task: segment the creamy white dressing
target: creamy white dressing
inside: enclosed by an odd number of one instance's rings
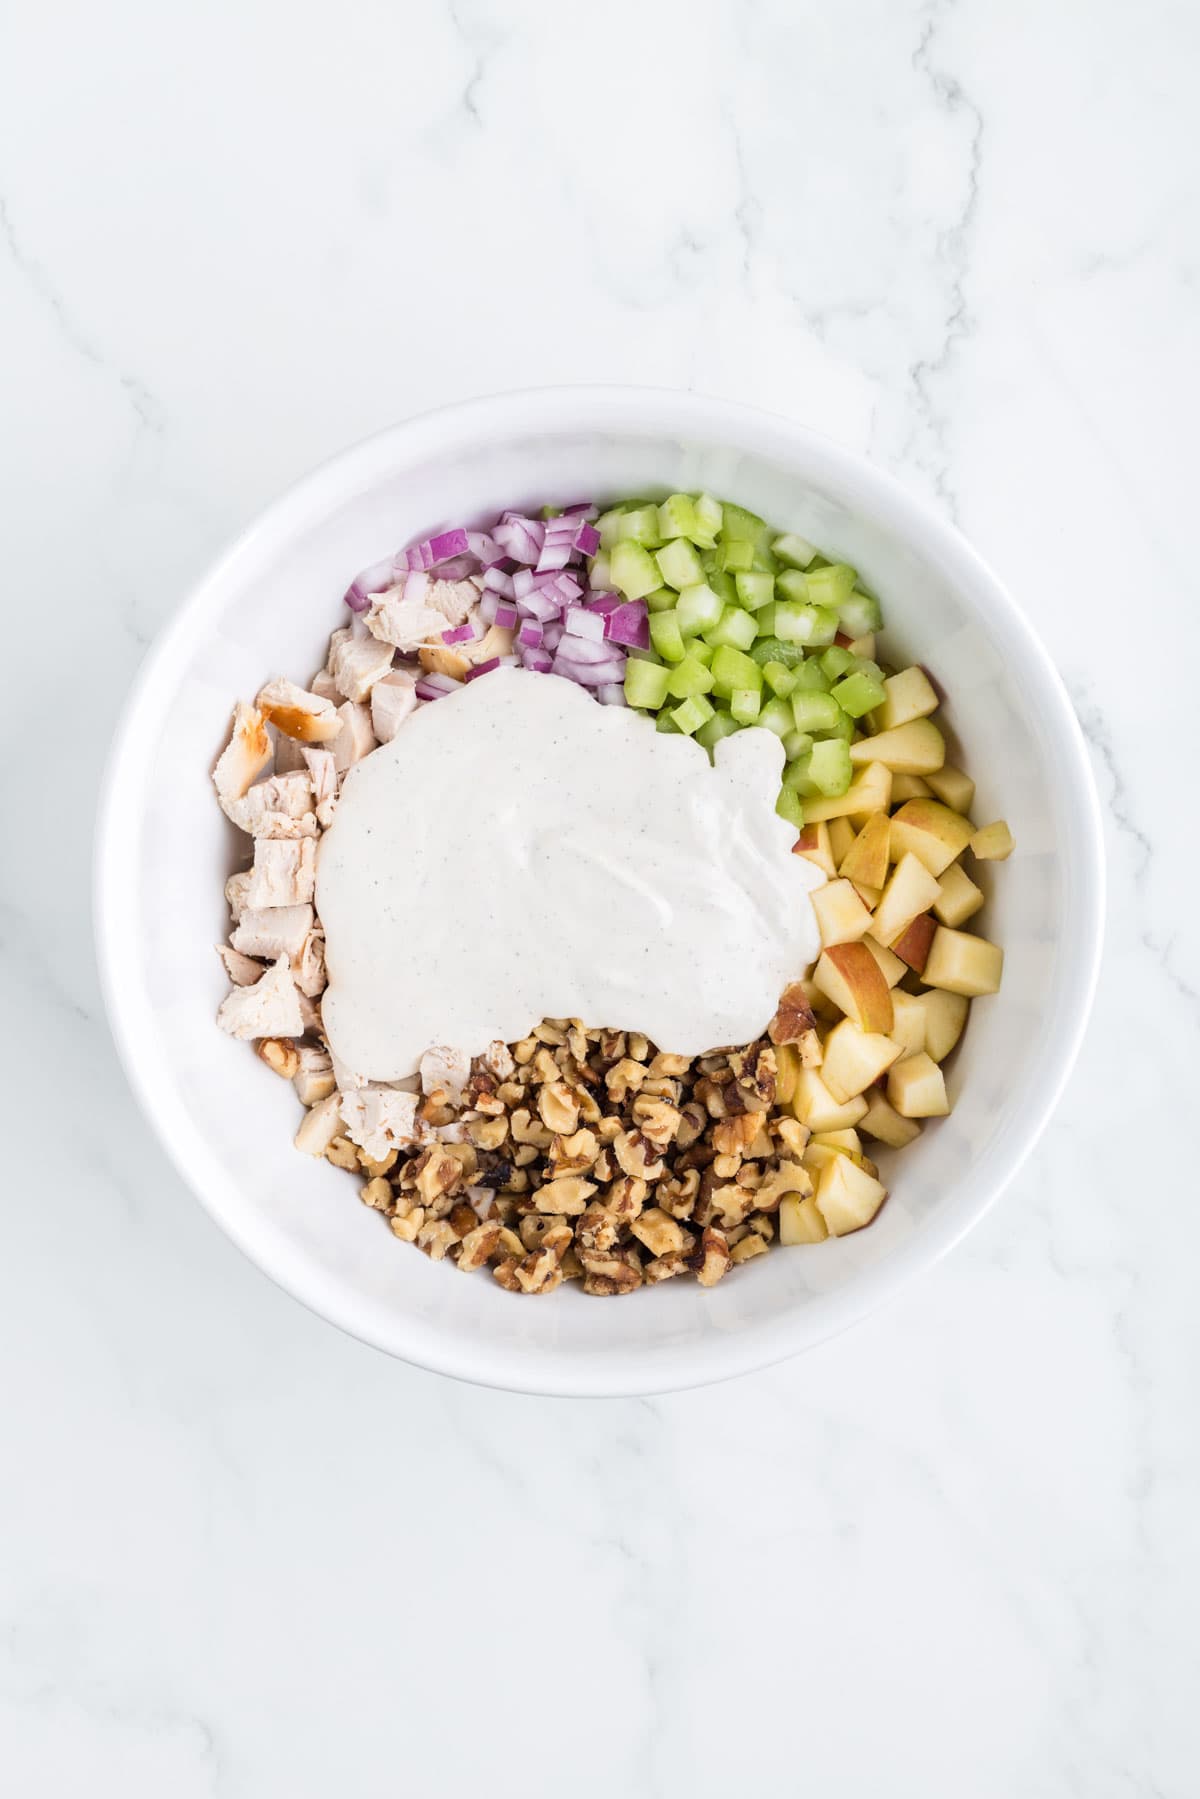
[[[476,1055],[492,1042],[519,1040],[543,1017],[580,1017],[588,1027],[641,1030],[663,1051],[685,1055],[752,1040],[766,1028],[784,986],[808,970],[820,944],[809,892],[824,879],[811,862],[792,853],[795,831],[774,810],[784,755],[779,740],[765,729],[744,730],[718,743],[713,767],[702,747],[629,710],[603,707],[567,680],[503,668],[416,712],[394,738],[351,769],[317,861],[317,907],[325,933],[329,984],[321,1002],[324,1025],[337,1061],[371,1081],[393,1081],[412,1074],[430,1045],[450,1045]]]

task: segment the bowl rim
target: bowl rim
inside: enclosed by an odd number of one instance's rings
[[[1106,871],[1101,806],[1083,732],[1059,672],[1023,610],[954,524],[889,473],[819,431],[767,410],[686,390],[642,386],[565,385],[507,390],[426,410],[340,450],[263,507],[201,576],[155,637],[131,683],[115,729],[100,786],[93,852],[93,929],[102,997],[120,1063],[141,1111],[185,1185],[242,1252],[284,1291],[351,1336],[427,1370],[498,1389],[564,1397],[638,1396],[707,1385],[769,1366],[841,1333],[942,1259],[991,1208],[1031,1154],[1057,1105],[1081,1048],[1098,981],[1104,933]],[[849,485],[872,515],[942,556],[950,580],[986,597],[1005,637],[1017,641],[1054,713],[1049,718],[1062,786],[1071,796],[1085,865],[1077,878],[1061,1029],[1054,1039],[1038,1101],[1026,1112],[1014,1150],[986,1184],[970,1183],[970,1196],[831,1298],[704,1343],[640,1351],[633,1347],[575,1362],[553,1353],[447,1343],[400,1319],[388,1340],[326,1290],[305,1257],[274,1257],[243,1216],[234,1183],[209,1183],[186,1153],[178,1128],[187,1115],[139,1042],[119,964],[122,844],[137,828],[142,737],[152,724],[150,700],[242,557],[266,538],[285,536],[304,524],[312,510],[351,496],[404,450],[451,448],[457,441],[499,441],[515,427],[631,428],[641,423],[663,429],[691,429],[745,443],[759,454],[808,454]]]

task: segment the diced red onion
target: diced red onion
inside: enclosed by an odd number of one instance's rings
[[[545,535],[545,527],[542,522],[530,519],[518,514],[509,513],[494,527],[491,535],[499,548],[506,554],[527,565],[533,565],[537,563],[541,554]]]
[[[517,641],[521,646],[529,648],[540,648],[543,642],[543,625],[532,618],[521,621]]]
[[[543,622],[557,619],[560,614],[560,607],[557,601],[543,590],[532,589],[523,595],[517,595],[520,611]]]
[[[369,610],[371,595],[384,589],[391,584],[401,563],[400,557],[389,557],[362,571],[356,576],[344,596],[346,605],[357,614]]]
[[[582,606],[570,606],[563,617],[566,635],[594,642],[601,642],[605,636],[605,620],[600,614],[593,612]]]
[[[590,502],[577,502],[566,506],[561,509],[562,516],[580,518],[585,522],[590,522],[598,517],[598,507]]]
[[[505,654],[496,659],[498,666],[505,667],[517,667],[521,666],[521,657],[515,654]]]
[[[434,580],[459,581],[477,572],[477,559],[472,556],[460,556],[438,565],[432,572]]]
[[[500,658],[494,657],[471,668],[465,677],[465,681],[469,683],[475,679],[500,666]]]
[[[485,569],[482,578],[483,586],[486,591],[492,591],[507,599],[515,599],[514,578],[496,566]]]
[[[534,589],[534,575],[530,569],[524,568],[517,570],[512,577],[513,597],[519,600],[523,599]]]
[[[546,648],[553,652],[557,649],[564,635],[564,629],[560,620],[556,617],[543,625],[543,642]]]
[[[497,626],[507,629],[515,629],[518,623],[519,617],[517,605],[513,601],[502,600],[497,606],[494,621]]]
[[[546,674],[551,673],[553,668],[553,658],[544,648],[530,647],[523,651],[523,665],[527,671]]]
[[[416,683],[415,692],[417,698],[425,701],[438,699],[459,690],[462,684],[443,674],[432,673],[423,675]]]
[[[589,592],[585,603],[588,609],[606,616],[627,602],[622,601],[618,594],[606,591]]]
[[[406,575],[404,581],[403,596],[405,600],[420,603],[424,603],[429,584],[429,577],[424,571],[413,571]]]
[[[399,553],[395,561],[398,569],[426,571],[449,558],[467,554],[469,549],[466,530],[455,528],[428,539]]]
[[[604,620],[604,634],[612,643],[644,649],[650,648],[650,640],[647,609],[644,602],[639,600],[626,603],[617,607]]]
[[[590,523],[583,523],[575,535],[573,547],[585,556],[595,555],[600,546],[600,539],[599,534]]]
[[[449,645],[472,641],[476,639],[479,634],[473,621],[469,619],[458,626],[442,633],[442,643]]]
[[[596,691],[596,696],[601,704],[624,707],[627,703],[623,683],[617,682],[601,684]]]
[[[602,641],[587,641],[567,633],[562,639],[559,654],[561,658],[589,667],[609,662],[620,653],[615,647]]]
[[[485,590],[481,596],[478,609],[479,615],[485,625],[495,624],[497,612],[501,603],[501,596],[497,592],[490,590]]]
[[[467,531],[466,535],[469,553],[480,561],[485,567],[499,560],[502,552],[495,540],[487,531]]]

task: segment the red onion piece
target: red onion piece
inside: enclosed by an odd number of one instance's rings
[[[393,581],[401,559],[389,557],[362,571],[356,576],[344,596],[346,605],[357,614],[369,610],[371,595],[388,587]]]
[[[538,562],[544,542],[545,528],[542,522],[511,513],[504,515],[491,534],[495,542],[502,552],[527,565],[532,565]]]
[[[429,583],[429,576],[424,571],[412,571],[405,576],[403,594],[404,600],[420,603],[424,603]]]
[[[518,623],[519,616],[516,604],[510,601],[500,601],[496,609],[494,622],[497,626],[507,629],[515,629]]]
[[[532,589],[523,595],[518,595],[519,608],[522,613],[536,618],[544,623],[558,618],[560,614],[560,606],[545,590]]]
[[[632,601],[619,606],[608,615],[604,622],[605,635],[613,643],[647,650],[650,646],[647,608],[643,601]]]
[[[471,668],[465,677],[465,681],[468,683],[500,666],[500,658],[493,657]]]
[[[524,599],[534,589],[534,575],[530,569],[524,568],[517,570],[512,577],[513,596],[519,600]]]
[[[551,673],[553,668],[553,659],[549,652],[542,648],[530,647],[524,650],[522,656],[523,665],[527,671],[547,674]]]
[[[476,640],[479,634],[473,621],[467,620],[460,625],[442,633],[442,643],[449,645]]]
[[[415,685],[416,698],[424,701],[435,700],[459,690],[462,684],[445,675],[434,673],[422,675]]]
[[[481,619],[486,626],[496,623],[496,615],[501,602],[501,596],[497,592],[490,590],[485,590],[480,599],[478,611]]]
[[[501,548],[487,531],[470,531],[466,533],[469,553],[480,561],[485,567],[498,561],[501,556]]]
[[[580,526],[573,540],[573,547],[585,556],[592,556],[599,550],[600,544],[599,534],[590,523],[585,523]]]
[[[482,578],[484,590],[494,592],[504,598],[511,600],[516,598],[512,576],[497,567],[490,567],[484,570]]]
[[[456,556],[467,554],[469,549],[466,531],[460,528],[455,528],[410,547],[396,556],[397,569],[426,571],[439,563]]]
[[[589,611],[596,612],[606,616],[628,602],[623,602],[618,594],[605,591],[589,592],[585,603]]]
[[[569,636],[597,643],[602,641],[605,635],[605,620],[601,615],[582,606],[570,606],[566,611],[564,617],[565,632]]]
[[[435,580],[458,581],[478,572],[477,559],[472,556],[460,556],[439,565],[430,572]]]
[[[624,707],[627,703],[623,683],[614,682],[601,684],[596,691],[596,696],[601,704]]]
[[[521,622],[517,639],[519,645],[526,648],[541,648],[543,641],[543,626],[537,620],[527,619]]]

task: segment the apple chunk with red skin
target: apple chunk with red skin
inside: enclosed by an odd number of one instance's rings
[[[905,802],[892,817],[890,827],[891,854],[898,863],[905,854],[913,854],[935,877],[940,877],[970,843],[973,833],[972,823],[937,800],[917,798]]]
[[[828,946],[820,956],[813,973],[814,984],[864,1032],[887,1034],[891,1031],[894,1017],[891,990],[878,962],[864,943],[859,941]]]
[[[926,912],[915,917],[892,946],[894,953],[919,974],[924,970],[935,931],[937,927],[933,914]]]

